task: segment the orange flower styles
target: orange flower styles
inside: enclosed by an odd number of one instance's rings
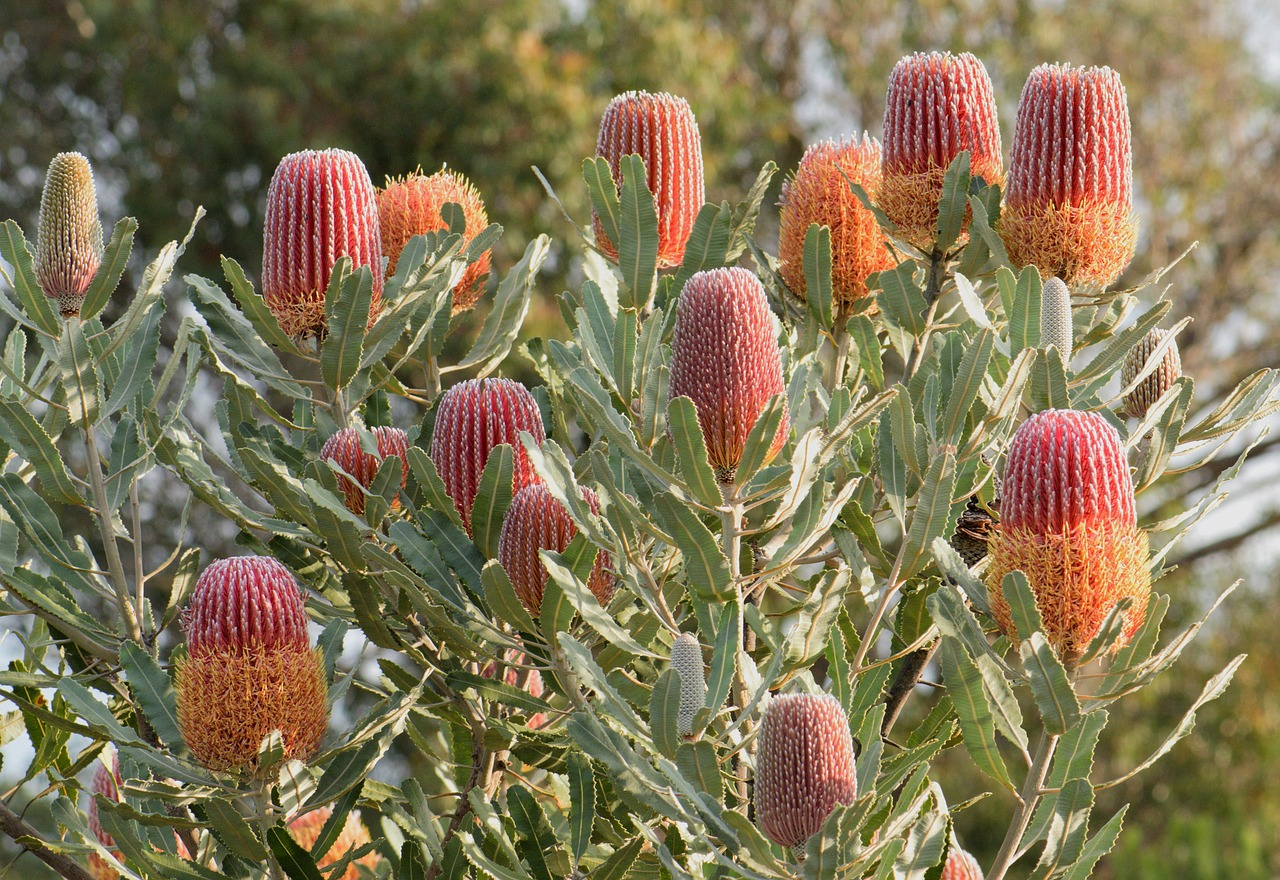
[[[330,866],[342,860],[348,852],[361,848],[371,842],[370,834],[359,820],[358,811],[348,813],[342,829],[337,838],[317,863],[322,873]],[[288,824],[289,833],[300,846],[309,852],[315,844],[325,824],[332,815],[333,807],[325,806],[295,817]],[[376,850],[352,861],[341,875],[326,873],[327,880],[357,880],[361,875],[358,866],[362,865],[374,870],[382,859]]]

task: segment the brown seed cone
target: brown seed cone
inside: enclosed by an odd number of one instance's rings
[[[950,851],[940,880],[984,880],[984,875],[975,858],[965,850],[953,845]]]
[[[370,834],[360,821],[358,811],[350,811],[347,816],[338,837],[317,864],[322,873],[330,866],[343,859],[346,854],[371,842]],[[332,807],[326,806],[292,818],[288,824],[289,833],[300,846],[309,852],[315,844],[324,825],[332,815]],[[351,862],[341,875],[326,874],[328,880],[357,880],[361,875],[358,865],[362,865],[374,871],[383,858],[376,852],[371,852]]]
[[[100,266],[104,250],[102,229],[97,206],[96,189],[90,164],[82,153],[59,153],[51,160],[42,194],[37,230],[34,271],[45,296],[57,300],[62,317],[78,317],[82,303]]]
[[[978,502],[974,496],[969,498],[965,510],[960,513],[955,531],[949,539],[949,543],[961,556],[967,566],[972,567],[987,556],[990,534],[997,522]],[[989,505],[994,510],[1000,509],[998,500]]]
[[[1149,409],[1182,375],[1182,364],[1177,344],[1174,340],[1165,351],[1158,367],[1125,396],[1123,409],[1126,415],[1140,419],[1144,417]],[[1121,369],[1121,385],[1126,388],[1136,379],[1159,344],[1164,340],[1168,331],[1158,328],[1152,328],[1126,358]]]
[[[408,468],[407,456],[408,439],[405,431],[391,427],[380,426],[371,429],[378,451],[376,456],[364,451],[361,445],[359,431],[353,428],[344,428],[328,438],[320,453],[322,459],[334,463],[349,476],[339,474],[338,481],[348,508],[357,515],[363,515],[365,508],[365,492],[372,483],[382,462],[388,457],[397,456],[402,461],[401,489],[407,484]],[[391,504],[393,509],[399,509],[400,501],[396,497]]]

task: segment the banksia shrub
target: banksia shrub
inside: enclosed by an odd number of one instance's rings
[[[1125,396],[1123,408],[1126,415],[1139,419],[1145,417],[1148,410],[1183,374],[1180,355],[1176,340],[1171,342],[1162,356],[1158,366]],[[1134,382],[1159,344],[1164,340],[1168,331],[1154,327],[1143,338],[1135,348],[1130,351],[1122,366],[1120,384],[1126,388]]]
[[[330,866],[342,860],[347,853],[371,843],[370,834],[359,820],[358,811],[352,811],[347,814],[342,830],[324,855],[316,862],[322,873]],[[325,824],[332,815],[333,807],[325,806],[293,818],[288,824],[289,833],[303,849],[310,851],[315,844]],[[357,880],[361,875],[358,865],[363,865],[373,871],[382,859],[375,851],[352,861],[341,875],[326,873],[327,880]]]
[[[941,195],[946,169],[962,151],[970,151],[970,173],[994,185],[1004,181],[1000,135],[992,85],[983,63],[970,53],[915,53],[899,60],[889,76],[883,130],[883,174],[877,203],[910,244],[929,252],[935,243]]]
[[[528,431],[540,446],[546,434],[537,403],[526,387],[509,379],[487,378],[464,381],[446,391],[439,402],[429,453],[469,535],[471,531],[471,511],[484,467],[493,448],[502,444],[512,445],[515,455],[515,468],[512,491],[514,496],[537,479],[530,461],[519,440],[520,431]]]
[[[1110,285],[1127,266],[1136,249],[1138,222],[1133,210],[1130,126],[1125,90],[1118,73],[1106,67],[1073,68],[1069,65],[1047,64],[1034,68],[1023,88],[1018,107],[1005,201],[998,227],[1011,261],[1017,266],[1035,265],[1043,276],[1057,276],[1070,286],[1087,284]]]
[[[490,224],[480,193],[463,174],[443,169],[429,176],[416,173],[397,179],[389,179],[386,187],[378,192],[377,200],[382,246],[389,260],[387,275],[395,273],[400,254],[411,237],[447,228],[440,212],[446,203],[456,203],[462,208],[465,222],[464,245],[469,243]],[[484,279],[490,271],[492,249],[485,251],[477,261],[469,265],[453,289],[452,311],[456,313],[471,308],[484,291]]]
[[[1073,348],[1073,332],[1070,293],[1068,287],[1061,279],[1054,277],[1044,282],[1042,291],[1040,348],[1048,350],[1051,346],[1057,348],[1064,367],[1070,362]]]
[[[119,788],[121,781],[118,754],[113,753],[111,760],[112,770],[99,761],[95,769],[89,790],[88,824],[91,831],[103,847],[111,851],[119,859],[124,859],[115,848],[115,840],[101,827],[95,795],[101,795],[109,800],[117,802],[121,800]],[[117,870],[101,856],[95,852],[88,855],[88,867],[95,880],[115,880],[120,876]]]
[[[686,100],[666,93],[653,94],[642,91],[630,91],[615,97],[604,111],[595,154],[608,160],[614,183],[621,187],[620,159],[636,153],[644,160],[649,191],[654,195],[659,234],[658,266],[662,268],[680,265],[696,217],[705,201],[704,177],[699,127]],[[616,244],[609,240],[598,218],[593,215],[593,225],[598,247],[612,259],[617,259]]]
[[[42,193],[38,224],[34,267],[37,280],[46,297],[56,299],[62,317],[75,317],[101,264],[104,247],[92,169],[86,157],[78,152],[56,154],[50,164]]]
[[[1012,570],[1023,570],[1035,595],[1047,638],[1064,660],[1073,660],[1085,650],[1116,603],[1126,597],[1132,599],[1121,638],[1112,646],[1113,651],[1126,644],[1143,621],[1150,590],[1147,535],[1136,526],[1133,486],[1119,434],[1100,414],[1067,410],[1047,410],[1029,417],[1015,434],[1007,455],[999,523],[992,535],[987,579],[993,612],[1005,634],[1015,638],[1016,632],[1002,588],[1003,577]]]
[[[376,427],[369,430],[376,441],[377,455],[366,452],[361,446],[359,430],[345,427],[329,438],[321,449],[321,458],[334,463],[345,473],[338,476],[339,485],[344,494],[346,506],[357,515],[363,515],[365,508],[365,492],[372,483],[383,460],[392,456],[400,457],[402,463],[400,485],[403,489],[407,482],[408,470],[407,454],[408,439],[405,431],[391,427]],[[392,501],[392,508],[399,508],[398,498]]]
[[[724,268],[694,273],[686,283],[679,297],[673,338],[669,399],[687,395],[695,404],[710,463],[722,483],[732,482],[750,431],[769,399],[784,391],[780,354],[773,320],[762,285],[753,273],[741,268]],[[790,424],[785,413],[768,455],[774,456],[786,442]]]
[[[498,560],[506,572],[520,601],[536,617],[540,612],[548,573],[539,555],[540,550],[563,552],[577,534],[577,529],[564,506],[539,482],[521,489],[513,499],[504,519],[499,540]],[[586,585],[602,606],[607,605],[613,594],[614,582],[607,554],[601,550],[596,557]],[[599,498],[590,489],[582,488],[583,497],[593,511],[599,513]]]
[[[689,633],[682,633],[673,643],[670,654],[670,666],[680,674],[681,685],[678,718],[678,732],[683,736],[692,736],[693,724],[697,712],[705,706],[707,689],[701,645],[697,637]]]
[[[215,560],[201,573],[182,619],[189,654],[177,662],[176,681],[178,721],[184,738],[196,759],[211,770],[261,776],[273,768],[258,766],[258,752],[264,737],[278,729],[283,737],[285,759],[307,760],[314,752],[326,727],[329,712],[323,660],[319,650],[311,649],[303,606],[305,598],[289,571],[274,558],[249,556]]]
[[[953,844],[950,850],[940,880],[983,880],[984,876],[982,871],[975,858],[969,853]]]
[[[774,697],[765,711],[759,728],[754,799],[757,819],[763,835],[776,844],[790,847],[799,846],[819,830],[836,805],[852,803],[857,793],[852,741],[847,715],[837,699],[831,695],[789,694]]]
[[[879,142],[864,133],[860,141],[856,136],[847,141],[825,141],[808,147],[793,178],[783,183],[780,206],[779,247],[779,272],[790,289],[801,298],[807,297],[803,258],[806,235],[811,224],[827,225],[831,231],[833,293],[836,304],[849,304],[868,295],[866,280],[870,274],[892,268],[896,264],[875,216],[860,203],[850,187],[850,182],[860,184],[872,199],[876,198],[881,176],[881,148]]]
[[[382,250],[375,190],[363,163],[355,154],[338,149],[302,151],[285,156],[275,170],[267,192],[262,281],[262,292],[266,303],[286,333],[296,338],[321,337],[326,331],[325,296],[335,264],[342,256],[350,257],[354,269],[367,265],[373,276],[370,322],[380,313],[383,283]]]

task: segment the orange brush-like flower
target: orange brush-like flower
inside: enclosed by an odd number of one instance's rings
[[[359,820],[358,811],[348,812],[341,833],[316,864],[323,871],[343,859],[349,851],[358,849],[371,842],[370,834]],[[289,833],[303,849],[310,851],[315,844],[325,824],[332,815],[333,807],[325,806],[295,817],[288,824]],[[341,875],[328,874],[328,880],[356,880],[361,876],[358,866],[362,864],[371,870],[375,869],[381,860],[381,856],[375,851],[354,860]]]
[[[321,458],[337,465],[345,474],[339,474],[339,485],[344,494],[346,505],[355,515],[363,515],[365,508],[365,492],[372,483],[383,460],[394,455],[401,459],[401,489],[407,484],[408,468],[407,456],[408,438],[405,431],[391,427],[376,427],[371,430],[378,452],[377,456],[367,452],[361,447],[359,432],[353,428],[344,428],[329,438],[321,449]],[[392,508],[399,508],[399,498],[392,501]]]
[[[96,189],[90,164],[81,153],[59,153],[51,160],[42,194],[38,224],[34,267],[37,279],[45,295],[56,300],[63,318],[78,316],[82,302],[100,266],[103,254],[103,234],[97,206]]]

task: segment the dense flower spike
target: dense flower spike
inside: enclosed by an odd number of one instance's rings
[[[924,250],[932,250],[935,241],[940,201],[946,169],[962,151],[970,151],[970,172],[992,185],[1004,183],[1000,134],[992,85],[984,64],[970,53],[931,52],[910,54],[897,62],[889,77],[884,120],[883,176],[877,202],[908,242]]]
[[[705,706],[707,689],[705,678],[705,670],[701,646],[697,637],[689,633],[682,633],[673,643],[670,654],[670,666],[679,672],[681,679],[681,686],[678,716],[678,732],[683,736],[692,736],[694,718],[698,711]]]
[[[441,215],[441,210],[446,203],[457,203],[462,209],[465,222],[464,244],[468,244],[490,224],[481,195],[464,175],[447,169],[443,169],[429,176],[416,173],[400,179],[389,179],[386,187],[378,192],[377,203],[383,249],[389,260],[387,275],[395,273],[400,254],[411,237],[445,228],[446,224]],[[469,265],[453,289],[452,312],[456,313],[471,308],[483,292],[484,279],[490,271],[492,250],[488,249],[476,262]]]
[[[1041,302],[1041,329],[1040,348],[1045,349],[1056,347],[1064,367],[1070,362],[1073,344],[1073,332],[1070,293],[1067,286],[1061,279],[1053,277],[1043,283]]]
[[[1143,620],[1150,591],[1147,535],[1136,526],[1133,485],[1118,432],[1100,414],[1067,410],[1048,410],[1031,416],[1016,432],[1007,455],[1000,522],[992,536],[987,577],[993,612],[1005,633],[1015,638],[1016,632],[1001,586],[1006,573],[1022,569],[1034,591],[1048,640],[1067,661],[1074,661],[1087,647],[1109,612],[1122,598],[1132,598],[1122,637],[1112,646],[1113,651],[1126,644]]]
[[[115,840],[101,827],[95,795],[100,795],[112,801],[119,802],[121,798],[119,789],[121,782],[118,753],[111,753],[111,770],[104,764],[100,762],[96,766],[89,790],[90,798],[87,811],[89,828],[102,846],[111,851],[119,859],[124,859],[115,848]],[[88,856],[88,867],[95,880],[115,880],[120,876],[118,871],[100,855],[95,852]]]
[[[722,483],[732,482],[751,429],[771,397],[784,391],[781,362],[774,323],[762,285],[754,274],[740,267],[697,272],[688,279],[679,297],[673,340],[669,399],[687,395],[695,404],[710,463]],[[785,414],[769,451],[774,456],[786,442],[790,424]]]
[[[779,272],[790,289],[801,298],[806,297],[806,281],[803,266],[804,243],[810,224],[827,225],[831,231],[833,295],[837,304],[848,304],[869,294],[865,281],[870,274],[891,268],[896,264],[875,216],[860,203],[850,187],[850,182],[860,184],[873,200],[878,190],[881,176],[881,148],[879,142],[864,133],[860,141],[856,136],[848,141],[825,141],[808,147],[793,178],[783,184],[780,206],[779,247]]]
[[[1035,265],[1043,276],[1055,275],[1071,286],[1087,284],[1109,285],[1121,274],[1135,253],[1138,227],[1137,215],[1133,212],[1130,125],[1125,90],[1118,74],[1109,68],[1079,68],[1054,64],[1035,67],[1024,86],[1018,106],[1005,203],[998,226],[1011,260],[1016,266]]]
[[[530,461],[519,440],[520,432],[528,432],[539,446],[546,437],[537,401],[522,384],[508,379],[486,378],[461,382],[445,392],[439,403],[429,454],[469,534],[471,530],[471,512],[481,476],[491,450],[502,443],[512,446],[515,453],[515,472],[513,478],[513,496],[537,479]]]
[[[370,834],[360,821],[358,810],[348,813],[341,832],[325,853],[316,864],[329,880],[355,880],[362,876],[358,866],[363,865],[371,870],[375,870],[382,858],[375,850],[351,862],[341,875],[325,873],[325,869],[343,859],[349,851],[358,849],[371,842]],[[325,806],[293,818],[288,824],[289,833],[303,849],[310,851],[315,844],[325,824],[332,815],[333,807]]]
[[[975,858],[969,853],[953,844],[949,852],[942,875],[940,880],[984,880],[984,875]]]
[[[1126,415],[1135,418],[1144,418],[1149,408],[1183,375],[1180,355],[1176,340],[1170,342],[1160,360],[1159,365],[1130,392],[1125,397],[1123,409]],[[1120,382],[1122,387],[1127,387],[1135,381],[1154,352],[1169,332],[1159,328],[1152,328],[1128,355],[1123,363]]]
[[[540,612],[548,573],[539,555],[540,550],[563,552],[576,535],[577,528],[564,507],[543,484],[537,483],[524,488],[514,497],[503,522],[499,543],[498,560],[506,572],[520,601],[536,617]],[[602,606],[607,605],[613,594],[614,582],[607,553],[599,551],[588,579],[588,587]],[[582,494],[592,511],[598,513],[599,502],[595,492],[583,487]]]
[[[297,338],[322,336],[326,329],[325,296],[335,264],[342,256],[350,257],[355,268],[367,265],[373,276],[370,322],[380,312],[383,283],[382,250],[375,190],[363,163],[355,154],[338,149],[302,151],[285,156],[275,170],[267,194],[262,283],[264,300],[286,333]]]
[[[346,505],[355,515],[363,515],[365,508],[365,492],[371,484],[383,460],[392,456],[398,456],[402,462],[400,487],[404,488],[407,482],[408,470],[407,454],[408,440],[406,432],[397,428],[380,426],[370,430],[378,451],[377,456],[367,452],[361,446],[359,430],[352,428],[344,428],[329,438],[321,449],[321,458],[334,463],[349,476],[339,475],[339,485],[344,494]],[[399,508],[398,498],[391,503],[393,508]]]
[[[610,102],[602,118],[596,154],[608,160],[615,185],[621,186],[620,159],[636,153],[645,161],[648,188],[654,195],[659,232],[658,266],[662,268],[680,265],[695,218],[705,201],[704,178],[700,134],[693,112],[684,99],[666,93],[652,94],[642,91],[632,91],[617,96]],[[592,216],[597,244],[601,250],[612,258],[617,259],[616,244],[609,240],[598,218]]]
[[[321,654],[310,646],[303,603],[305,598],[289,571],[273,558],[248,556],[216,560],[201,573],[182,621],[187,637],[188,656],[178,661],[176,677],[178,720],[184,739],[196,758],[212,770],[261,775],[272,768],[258,766],[258,750],[264,738],[274,730],[282,732],[285,759],[306,760],[315,751],[328,720],[327,686]]]
[[[63,318],[78,316],[82,302],[100,266],[104,248],[93,174],[87,158],[78,152],[56,154],[50,164],[42,194],[36,239],[35,271],[38,282],[46,296],[56,300]]]
[[[971,496],[958,519],[956,528],[949,540],[951,545],[960,555],[967,566],[972,567],[987,556],[990,534],[996,521],[975,496]],[[993,510],[999,511],[998,498],[988,506]]]
[[[781,846],[799,846],[819,830],[836,805],[852,803],[857,793],[852,741],[847,715],[837,699],[831,695],[791,694],[775,696],[764,713],[759,732],[756,762],[755,801],[756,814],[761,830],[768,839]]]

